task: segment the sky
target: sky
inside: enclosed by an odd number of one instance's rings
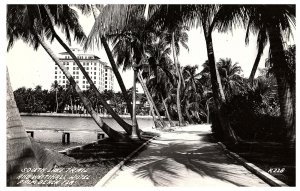
[[[27,88],[33,88],[37,85],[41,85],[45,89],[50,89],[54,79],[54,63],[41,46],[37,51],[35,51],[21,40],[18,40],[10,51],[6,54],[6,60],[13,90],[24,86]],[[213,32],[213,40],[216,62],[221,58],[231,58],[233,63],[238,62],[242,68],[244,77],[249,77],[257,52],[256,36],[252,35],[250,37],[250,43],[245,46],[245,30],[241,28],[237,28],[230,32],[224,33]],[[198,70],[200,73],[202,64],[207,60],[207,55],[204,37],[202,32],[199,27],[198,29],[192,29],[187,32],[189,37],[188,45],[189,49],[188,51],[182,47],[179,57],[180,66],[193,65],[198,65],[199,69]],[[79,20],[86,34],[89,34],[94,22],[93,16],[84,16],[80,14]],[[133,84],[133,72],[130,70],[125,72],[120,70],[124,82],[127,89],[131,88]],[[87,51],[99,56],[102,61],[109,63],[108,59],[104,50],[102,48]],[[48,43],[56,55],[61,52],[66,52],[55,40],[52,44]],[[258,67],[263,69],[265,60],[268,55],[268,49],[269,45],[267,45]],[[114,83],[114,91],[117,92],[121,90],[115,78]],[[69,46],[80,48],[80,45],[73,43]],[[143,89],[139,86],[138,86],[139,93]],[[60,32],[60,36],[64,39],[64,35]],[[291,39],[291,43],[293,43],[293,39]]]

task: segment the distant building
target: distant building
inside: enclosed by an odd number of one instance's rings
[[[88,54],[76,48],[70,48],[79,60],[100,92],[107,90],[112,90],[114,81],[113,73],[111,67],[106,64],[106,63],[101,61],[100,58],[92,54]],[[83,75],[79,68],[67,52],[59,53],[59,59],[62,64],[66,67],[71,74],[81,90],[85,90],[89,89],[89,83]],[[54,80],[57,80],[58,84],[65,88],[68,80],[60,69],[56,64],[55,66]]]

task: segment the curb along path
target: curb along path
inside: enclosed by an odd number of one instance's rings
[[[228,187],[235,186],[254,186],[263,187],[269,185],[248,170],[233,158],[225,152],[220,147],[218,143],[212,141],[211,137],[210,126],[206,125],[195,125],[176,129],[174,132],[163,132],[156,139],[152,139],[146,150],[144,150],[132,159],[124,166],[124,162],[101,180],[96,186],[113,187],[141,187],[168,186],[172,187],[177,186],[213,186],[217,187],[224,186]]]

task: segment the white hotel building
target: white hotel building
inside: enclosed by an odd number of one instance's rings
[[[110,66],[100,60],[100,58],[92,54],[87,54],[80,50],[75,48],[71,48],[71,49],[87,72],[97,88],[101,92],[105,90],[113,90],[113,86],[114,78],[113,72]],[[79,68],[67,52],[64,52],[59,54],[60,61],[69,71],[80,88],[81,90],[85,90],[89,89],[89,84],[81,72]],[[65,88],[68,81],[63,73],[57,65],[55,65],[55,71],[54,80],[57,80],[58,84]]]

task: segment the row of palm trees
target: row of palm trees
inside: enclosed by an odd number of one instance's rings
[[[239,140],[230,125],[224,105],[227,99],[224,89],[230,89],[232,84],[223,81],[229,85],[222,86],[221,75],[230,76],[230,73],[220,71],[215,60],[212,31],[226,32],[231,30],[235,27],[246,27],[246,43],[250,32],[258,35],[258,61],[265,43],[270,42],[270,61],[273,67],[278,86],[278,91],[283,129],[286,129],[286,139],[291,142],[295,141],[295,111],[293,106],[295,102],[293,81],[288,74],[289,70],[284,51],[284,42],[286,35],[290,35],[295,24],[295,6],[291,5],[163,5],[74,5],[84,13],[93,12],[95,22],[90,34],[86,37],[78,21],[78,17],[75,10],[70,5],[7,5],[7,27],[8,51],[13,45],[16,40],[21,39],[36,49],[41,45],[47,53],[63,72],[79,96],[85,107],[98,125],[109,137],[116,141],[129,140],[129,136],[138,137],[140,132],[136,123],[135,112],[118,69],[122,65],[125,70],[131,66],[134,70],[134,85],[137,78],[142,86],[150,104],[154,119],[160,116],[150,93],[148,87],[153,84],[154,89],[160,89],[162,79],[166,82],[163,86],[168,86],[172,85],[176,87],[176,103],[179,125],[185,125],[181,110],[184,103],[187,109],[193,107],[197,109],[196,105],[183,100],[193,100],[197,102],[199,98],[191,94],[197,87],[194,79],[193,68],[188,68],[183,74],[178,57],[180,44],[186,48],[187,36],[185,30],[195,27],[202,30],[205,38],[208,60],[206,64],[211,87],[214,106],[214,110],[217,115],[225,141],[236,143]],[[106,52],[132,118],[133,126],[127,123],[117,115],[105,101],[80,63],[69,47],[56,32],[57,28],[61,28],[68,42],[71,42],[71,36],[78,42],[83,44],[86,49],[97,46],[103,46]],[[70,55],[84,75],[103,106],[124,129],[127,135],[122,134],[114,130],[106,124],[94,110],[90,101],[82,92],[69,71],[60,63],[58,58],[48,45],[46,40],[57,40]],[[166,88],[162,88],[159,93],[161,100],[166,100]],[[163,119],[157,122],[162,129],[165,125]],[[172,67],[177,72],[172,76],[168,71]],[[113,50],[109,47],[108,42],[112,42]],[[252,69],[256,71],[257,60]],[[173,61],[168,55],[172,52]],[[133,87],[133,99],[135,96],[135,91]],[[190,95],[189,99],[182,98]],[[184,83],[184,79],[189,79]],[[190,111],[185,111],[188,115]]]

